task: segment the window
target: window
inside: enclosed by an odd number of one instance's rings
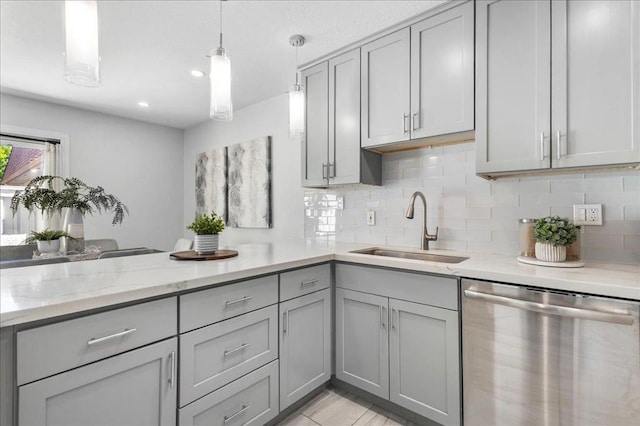
[[[51,174],[58,174],[58,149],[59,141],[55,140],[29,138],[4,134],[0,134],[0,215],[1,219],[0,230],[0,246],[22,244],[32,229],[40,228],[45,229],[49,224],[39,215],[31,215],[24,208],[20,208],[14,215],[10,207],[11,199],[16,190],[21,190],[36,176]]]

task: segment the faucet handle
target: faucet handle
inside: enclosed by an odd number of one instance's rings
[[[432,235],[428,234],[428,231],[426,232],[425,239],[429,241],[437,241],[438,235],[439,227],[436,227],[436,231],[434,235]]]

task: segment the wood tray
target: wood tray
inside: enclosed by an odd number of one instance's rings
[[[238,256],[238,252],[234,250],[218,250],[214,253],[201,255],[192,250],[185,251],[175,252],[170,254],[170,258],[176,260],[216,260],[229,258],[233,257]]]

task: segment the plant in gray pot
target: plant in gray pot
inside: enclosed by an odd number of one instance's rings
[[[201,255],[214,253],[218,250],[219,240],[219,233],[223,231],[225,227],[225,222],[216,212],[212,211],[210,215],[204,214],[198,217],[189,225],[186,228],[192,231],[196,234],[194,238],[194,251]]]
[[[24,190],[16,191],[11,200],[10,205],[14,215],[21,204],[30,212],[39,211],[43,214],[63,213],[63,230],[72,238],[67,241],[67,251],[84,251],[84,237],[83,218],[87,213],[92,214],[96,212],[113,212],[112,225],[121,224],[129,208],[115,196],[107,193],[101,186],[91,187],[75,177],[65,178],[58,176],[47,175],[37,177],[30,181]]]
[[[566,218],[562,218],[558,216],[550,216],[535,220],[533,231],[536,242],[535,247],[535,254],[537,259],[549,262],[563,262],[566,258],[566,247],[576,241],[577,237],[577,227]]]
[[[35,241],[37,245],[37,250],[41,253],[57,253],[60,249],[60,239],[63,237],[68,237],[67,233],[61,230],[53,230],[48,229],[40,232],[32,231],[29,237],[24,241],[27,243],[31,243]]]

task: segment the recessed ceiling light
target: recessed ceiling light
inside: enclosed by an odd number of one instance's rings
[[[191,73],[192,76],[199,78],[203,77],[205,74],[205,73],[199,70],[192,70]]]
[[[138,101],[138,106],[142,107],[143,108],[147,108],[151,105],[149,103],[144,101],[140,101],[139,103]]]

